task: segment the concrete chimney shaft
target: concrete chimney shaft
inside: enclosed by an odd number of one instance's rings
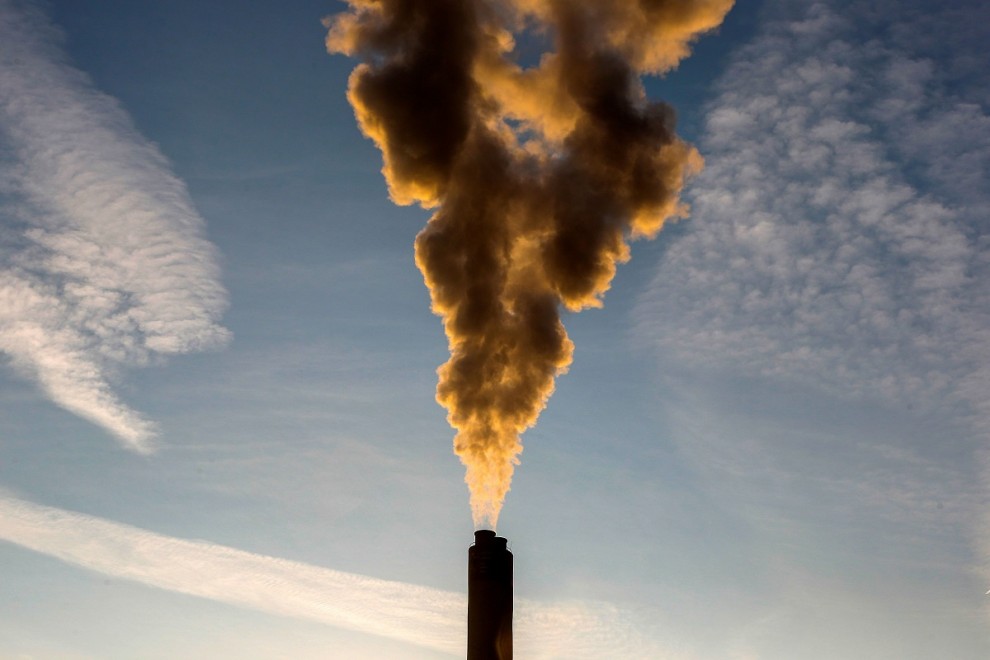
[[[497,536],[492,530],[477,530],[475,534],[475,544],[469,548],[468,577],[468,637],[467,660],[512,660],[512,637],[513,557],[507,548],[507,539]]]

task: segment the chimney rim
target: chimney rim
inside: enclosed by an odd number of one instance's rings
[[[492,541],[497,538],[496,532],[493,530],[485,529],[481,529],[474,532],[475,540],[476,543],[488,543]]]

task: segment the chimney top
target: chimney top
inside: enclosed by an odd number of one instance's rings
[[[483,529],[481,530],[476,530],[474,534],[475,534],[475,542],[478,544],[484,544],[491,543],[496,537],[496,532],[492,530]]]
[[[498,549],[507,550],[507,538],[496,536],[496,532],[492,530],[475,530],[475,547],[494,550]]]

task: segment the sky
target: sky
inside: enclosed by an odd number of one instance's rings
[[[347,9],[341,2],[0,0],[0,646],[1,658],[446,658],[463,656],[467,551],[474,529],[462,465],[451,449],[454,434],[435,398],[437,367],[448,359],[447,340],[414,259],[413,243],[432,211],[390,202],[379,150],[359,129],[345,91],[356,59],[326,52],[324,18]],[[706,165],[682,193],[691,214],[633,246],[598,308],[561,313],[575,352],[537,424],[529,430],[497,527],[514,552],[516,657],[726,660],[982,659],[990,654],[990,252],[988,10],[977,0],[937,3],[920,0],[765,0],[738,3],[674,70],[644,79],[646,93],[677,110],[679,135],[697,148]]]

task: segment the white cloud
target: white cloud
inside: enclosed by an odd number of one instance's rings
[[[155,427],[116,398],[110,383],[120,367],[146,364],[157,356],[220,346],[229,334],[217,323],[226,305],[214,248],[204,236],[204,223],[193,206],[183,183],[172,173],[161,151],[139,134],[117,101],[96,90],[87,76],[67,63],[56,31],[32,5],[11,0],[0,0],[0,170],[6,182],[0,190],[0,349],[20,373],[35,380],[53,402],[109,430],[131,449],[149,451]]]
[[[799,529],[805,540],[860,529],[860,549],[871,542],[892,557],[893,537],[902,539],[900,561],[939,562],[960,575],[974,568],[970,541],[990,558],[990,534],[985,511],[987,478],[980,485],[977,456],[990,428],[990,252],[986,231],[990,202],[990,118],[986,110],[987,70],[971,61],[990,36],[987,8],[969,0],[944,8],[918,2],[806,2],[777,0],[766,4],[765,23],[752,42],[736,51],[715,90],[700,147],[708,166],[691,190],[693,215],[668,246],[650,289],[641,297],[636,312],[636,336],[656,349],[665,369],[689,373],[706,387],[772,383],[780,403],[763,403],[747,391],[735,397],[771,409],[775,419],[752,409],[725,414],[726,395],[683,394],[703,403],[689,410],[683,429],[714,428],[682,442],[726,482],[725,491],[750,494],[749,520],[770,540]],[[851,559],[861,571],[877,555]],[[765,520],[781,516],[776,532]],[[825,522],[827,506],[838,512]]]
[[[987,252],[981,233],[990,196],[984,188],[990,162],[990,116],[936,74],[939,67],[872,34],[854,4],[835,9],[818,2],[800,17],[770,21],[756,40],[738,51],[719,85],[701,145],[709,166],[693,187],[693,214],[687,234],[673,242],[638,310],[638,334],[681,362],[801,382],[847,397],[868,397],[935,408],[961,401],[971,406],[981,406],[987,394],[961,388],[959,382],[986,377],[978,371],[990,346]]]
[[[311,620],[337,627],[395,639],[460,657],[465,649],[466,596],[458,593],[370,577],[254,554],[206,542],[179,539],[61,509],[38,505],[0,492],[0,539],[87,569],[171,591],[192,595],[278,615]],[[545,604],[517,598],[514,624],[515,646],[520,657],[569,659],[613,657],[659,660],[681,656],[666,652],[634,625],[631,613],[609,605],[578,602]]]

